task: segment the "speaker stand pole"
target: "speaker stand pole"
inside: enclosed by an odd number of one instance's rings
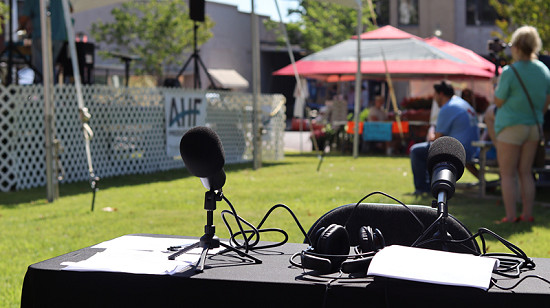
[[[221,190],[217,192],[210,190],[205,193],[205,209],[207,212],[207,223],[205,226],[205,234],[200,239],[200,241],[185,247],[178,251],[168,257],[169,260],[175,260],[175,258],[195,248],[202,248],[201,256],[195,266],[195,272],[199,273],[203,272],[207,254],[209,250],[217,248],[221,246],[225,248],[220,254],[230,251],[232,251],[238,254],[242,257],[248,258],[254,261],[255,264],[259,264],[263,262],[259,259],[254,257],[231,246],[220,241],[218,237],[215,234],[215,227],[213,223],[213,212],[216,208],[216,202],[222,200]]]
[[[201,67],[209,80],[212,86],[217,90],[216,84],[213,79],[211,75],[206,68],[201,58],[200,57],[199,52],[197,46],[197,32],[198,26],[196,21],[193,21],[194,25],[193,31],[194,33],[193,48],[193,52],[191,56],[187,60],[176,76],[176,80],[181,76],[191,62],[192,60],[194,65],[193,72],[193,79],[194,89],[202,89],[200,78],[200,72],[199,68]]]

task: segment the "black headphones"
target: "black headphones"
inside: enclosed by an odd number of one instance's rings
[[[323,227],[319,229],[311,240],[311,247],[301,252],[301,265],[303,268],[316,270],[322,273],[328,273],[340,271],[347,273],[351,273],[366,272],[371,261],[376,252],[385,247],[385,243],[383,235],[377,228],[373,228],[369,226],[362,226],[359,230],[359,245],[355,247],[357,254],[349,255],[350,246],[350,242],[347,230],[344,226],[336,224],[332,224],[327,227]]]

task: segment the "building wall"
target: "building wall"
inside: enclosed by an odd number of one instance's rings
[[[399,10],[400,0],[390,0],[390,24],[395,27],[420,37],[427,37],[434,36],[435,30],[439,29],[443,34],[440,38],[450,41],[454,40],[454,23],[455,19],[453,1],[418,0],[418,25],[401,25],[399,22]]]
[[[207,68],[214,69],[234,69],[248,81],[251,86],[247,89],[242,89],[246,92],[251,92],[252,86],[252,62],[251,27],[250,14],[237,11],[237,6],[211,2],[205,2],[205,14],[215,22],[215,26],[211,30],[214,36],[203,45],[198,47],[200,57]],[[100,19],[104,22],[112,22],[111,10],[118,5],[112,5],[74,14],[75,26],[75,33],[82,32],[90,36],[91,24]],[[259,15],[259,31],[260,41],[274,40],[273,36],[268,33],[263,26],[263,20],[270,18]],[[113,65],[121,66],[120,60],[111,58],[102,59],[96,56],[96,66]],[[167,68],[166,76],[175,76],[183,66]],[[207,87],[210,83],[201,67],[200,73],[202,86]],[[184,77],[192,79],[193,63],[188,65]],[[182,61],[185,62],[192,54],[182,54]],[[272,73],[262,70],[262,79]],[[286,56],[286,51],[279,53]],[[101,46],[106,50],[109,46]],[[263,88],[261,92],[268,92]]]
[[[252,50],[251,17],[249,13],[245,13],[238,11],[236,6],[210,2],[206,2],[206,14],[215,22],[215,26],[211,30],[213,34],[212,38],[200,47],[200,55],[206,66],[213,69],[234,69],[249,82],[249,88],[241,90],[251,92],[252,88]],[[266,16],[258,16],[259,24],[258,26],[260,41],[269,40],[270,36],[263,25],[263,20],[270,18]],[[206,81],[206,76],[201,76],[204,85]],[[271,73],[262,69],[262,75]]]
[[[475,26],[466,25],[466,0],[418,0],[418,8],[419,20],[418,25],[403,26],[399,24],[398,20],[399,16],[399,6],[400,0],[390,0],[390,24],[405,31],[420,37],[429,37],[433,36],[436,29],[441,31],[441,39],[451,42],[472,50],[481,55],[487,55],[487,40],[492,38],[491,31],[498,31],[498,27],[494,25],[490,26],[485,25]]]
[[[475,26],[466,25],[466,0],[455,0],[456,24],[455,31],[456,33],[454,43],[472,50],[481,55],[488,55],[487,46],[487,40],[494,38],[491,34],[492,31],[499,31],[499,29],[496,25],[488,26],[483,25]]]

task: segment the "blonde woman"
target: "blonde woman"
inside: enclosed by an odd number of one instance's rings
[[[529,26],[522,26],[514,32],[511,39],[511,52],[514,61],[511,65],[516,69],[526,88],[531,98],[537,118],[536,120],[524,90],[510,65],[504,67],[499,83],[495,92],[495,103],[498,108],[495,118],[495,125],[497,156],[501,178],[501,187],[506,216],[499,221],[503,223],[523,221],[534,222],[532,212],[535,196],[535,185],[532,173],[532,167],[539,137],[537,121],[542,124],[543,120],[543,115],[550,103],[550,72],[544,64],[536,59],[541,46],[541,40],[536,28]],[[518,217],[516,211],[517,189],[515,177],[518,177],[522,204],[522,214]]]

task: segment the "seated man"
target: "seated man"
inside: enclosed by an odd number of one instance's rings
[[[475,111],[472,106],[461,98],[454,95],[454,89],[450,83],[444,81],[434,85],[434,99],[440,108],[435,130],[434,140],[442,136],[449,136],[455,138],[461,142],[465,149],[466,153],[466,161],[470,161],[476,153],[478,149],[471,145],[472,141],[479,140],[479,132],[476,115]],[[428,151],[432,140],[430,141],[416,144],[411,147],[410,156],[415,188],[415,194],[429,193],[431,189],[430,176],[427,169],[427,163]],[[477,170],[471,170],[466,166],[476,176]]]
[[[369,109],[368,121],[386,121],[387,119],[387,114],[383,107],[384,103],[384,97],[379,95],[377,95],[374,100],[374,106]]]
[[[369,110],[367,119],[369,122],[386,121],[388,120],[388,115],[384,107],[385,99],[382,95],[377,95],[374,99],[374,105]],[[391,141],[383,142],[378,142],[374,141],[369,144],[374,147],[375,150],[380,149],[385,151],[386,155],[391,155],[393,151],[393,147]]]

